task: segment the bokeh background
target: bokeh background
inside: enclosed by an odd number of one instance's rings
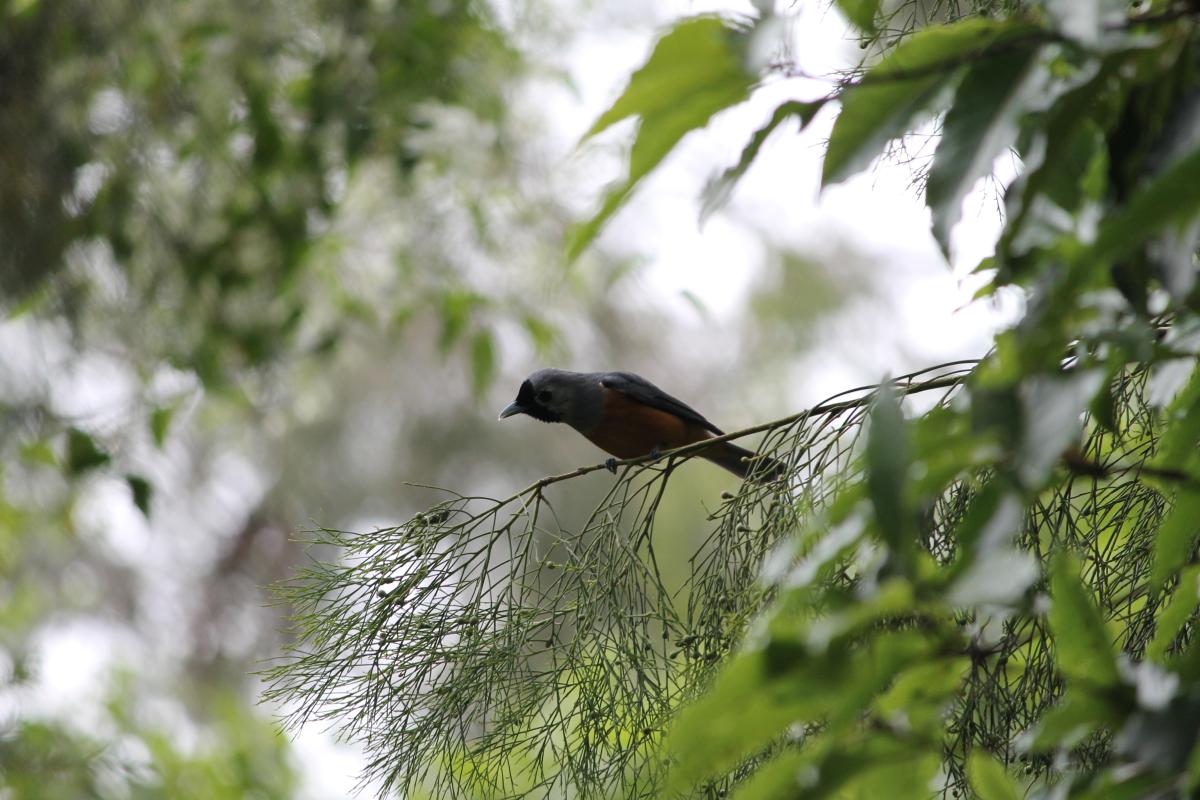
[[[525,374],[541,366],[639,371],[729,430],[796,412],[837,391],[987,350],[993,332],[1016,316],[1021,298],[1005,294],[974,303],[972,270],[988,253],[1000,221],[995,189],[985,181],[968,200],[949,264],[933,242],[917,185],[930,143],[914,136],[873,171],[819,194],[820,160],[833,109],[803,132],[777,131],[725,207],[700,220],[712,164],[729,165],[780,100],[818,97],[863,56],[836,12],[823,2],[786,3],[759,48],[773,75],[754,98],[687,139],[577,262],[566,262],[564,239],[624,168],[628,123],[581,145],[581,135],[616,96],[667,21],[703,11],[753,15],[753,4],[630,0],[373,0],[142,3],[131,0],[0,0],[0,797],[337,798],[353,790],[364,764],[356,748],[317,724],[283,736],[256,676],[288,638],[286,612],[267,589],[309,558],[296,533],[317,526],[354,530],[395,523],[439,497],[433,486],[501,497],[541,476],[603,458],[582,438],[523,418],[495,421]],[[705,463],[687,464],[659,521],[660,552],[690,553],[705,503],[733,479]],[[559,507],[584,507],[612,478],[601,471],[566,489]]]

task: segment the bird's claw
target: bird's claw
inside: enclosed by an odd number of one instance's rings
[[[650,451],[648,456],[652,459],[658,459],[662,453],[660,446],[655,445]]]
[[[609,457],[604,463],[605,468],[612,473],[616,475],[617,469],[617,462],[615,458]]]

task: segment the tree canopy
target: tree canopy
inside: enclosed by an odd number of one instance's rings
[[[586,515],[572,514],[551,493],[589,470],[546,479],[505,500],[456,493],[400,526],[365,533],[323,532],[316,539],[343,547],[346,561],[312,567],[287,589],[302,634],[292,660],[271,672],[273,694],[300,703],[294,722],[323,717],[366,744],[373,775],[399,791],[437,796],[1026,797],[1164,797],[1190,794],[1200,781],[1196,719],[1200,690],[1195,647],[1200,420],[1195,274],[1200,194],[1198,12],[1192,4],[1167,2],[880,3],[839,1],[867,55],[828,95],[786,101],[712,184],[711,207],[729,195],[768,137],[811,124],[826,107],[839,107],[825,153],[823,182],[841,182],[934,123],[940,136],[923,186],[935,237],[946,251],[965,196],[1009,152],[1020,157],[1020,174],[1004,190],[1004,226],[993,255],[978,265],[990,291],[1016,286],[1026,299],[1024,313],[981,362],[890,380],[735,436],[767,431],[761,450],[791,465],[787,481],[728,494],[707,513],[708,536],[681,573],[655,556],[655,517],[685,451],[628,462],[604,500]],[[757,19],[693,16],[670,27],[589,136],[631,116],[637,121],[626,174],[572,239],[576,256],[683,137],[787,70],[786,60],[755,58],[775,15],[765,9]]]

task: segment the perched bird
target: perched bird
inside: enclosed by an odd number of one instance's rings
[[[565,422],[611,456],[623,459],[648,455],[702,441],[724,433],[692,408],[638,375],[625,372],[580,373],[556,369],[542,369],[531,374],[521,385],[515,400],[501,411],[499,419],[525,414],[543,422]],[[787,474],[786,466],[775,459],[757,454],[729,442],[718,442],[696,454],[742,477],[760,481],[776,480]],[[611,458],[609,468],[616,469]]]

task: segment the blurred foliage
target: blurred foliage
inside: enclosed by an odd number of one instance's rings
[[[508,92],[527,67],[486,5],[468,0],[181,2],[0,0],[0,354],[0,697],[0,797],[288,797],[297,786],[285,744],[242,697],[254,660],[270,653],[277,640],[257,586],[278,579],[295,558],[288,505],[262,499],[279,471],[303,468],[279,442],[327,417],[338,398],[328,385],[353,365],[357,382],[372,375],[405,336],[426,343],[430,326],[440,328],[439,349],[425,360],[463,368],[478,397],[492,384],[506,347],[556,352],[561,315],[540,305],[540,294],[569,281],[532,270],[560,252],[565,217],[546,193],[525,192],[524,131]],[[132,681],[127,697],[96,710],[94,698],[79,709],[94,725],[61,720],[36,702],[47,632],[76,620],[116,629],[137,645],[87,661],[156,673],[160,698],[182,720],[171,726],[145,726],[131,715],[152,693],[147,681]],[[489,269],[501,258],[521,275],[498,287]],[[310,490],[316,470],[306,469],[293,492]],[[191,725],[198,736],[176,742],[177,729]],[[419,461],[431,447],[405,451]]]
[[[109,331],[113,312],[132,315],[120,339],[149,365],[162,358],[213,386],[237,380],[240,370],[265,365],[286,350],[328,348],[341,332],[320,317],[322,305],[351,311],[355,299],[313,247],[331,233],[347,189],[363,170],[393,173],[403,183],[424,157],[413,136],[431,125],[427,110],[437,103],[462,107],[484,127],[505,114],[499,86],[519,68],[519,61],[474,4],[462,0],[391,3],[189,3],[169,9],[122,1],[3,4],[0,67],[6,112],[0,128],[0,177],[9,188],[0,211],[0,287],[7,309],[60,313],[75,321],[83,338],[93,334],[89,320]]]
[[[840,103],[825,159],[827,186],[859,172],[931,119],[941,126],[925,192],[936,237],[947,251],[966,194],[1007,151],[1020,155],[1022,171],[1005,192],[1006,218],[994,255],[979,265],[989,292],[1012,286],[1028,299],[1024,315],[968,375],[918,376],[829,402],[768,426],[763,449],[793,466],[789,481],[769,487],[748,483],[717,506],[683,583],[665,579],[654,547],[656,509],[684,452],[629,466],[602,503],[579,525],[547,493],[576,474],[547,479],[503,501],[456,495],[397,528],[321,535],[353,555],[344,565],[317,564],[288,589],[304,640],[292,661],[272,672],[273,692],[302,704],[294,720],[335,719],[373,755],[371,774],[402,791],[426,789],[441,797],[555,796],[1129,798],[1193,796],[1200,785],[1200,676],[1196,646],[1200,519],[1200,295],[1196,287],[1200,200],[1200,12],[1192,2],[1046,1],[1042,3],[838,2],[859,32],[866,57],[824,96],[785,103],[721,181],[725,195],[783,117],[809,124],[816,104]],[[746,24],[701,16],[670,29],[596,129],[629,115],[640,118],[628,176],[574,240],[579,249],[676,142],[755,85]],[[910,397],[936,388],[946,401],[918,406]]]
[[[294,796],[297,783],[290,747],[274,726],[254,716],[245,702],[230,696],[216,697],[207,717],[204,742],[187,753],[178,745],[184,734],[177,721],[156,725],[139,720],[136,705],[139,693],[126,683],[112,692],[108,703],[111,729],[91,732],[70,723],[22,721],[0,735],[0,785],[5,797],[20,800],[117,797],[182,800],[283,800]]]

